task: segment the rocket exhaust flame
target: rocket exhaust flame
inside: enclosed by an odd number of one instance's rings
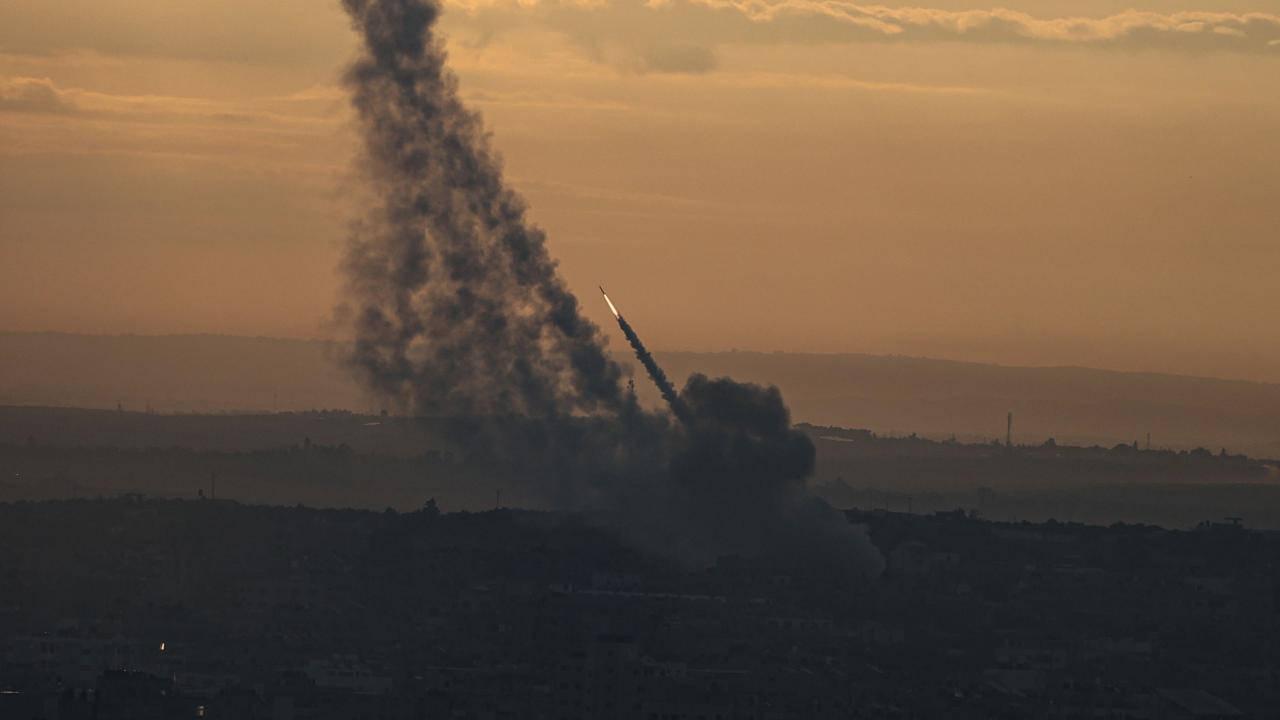
[[[620,319],[621,315],[612,302],[604,290],[602,286],[598,286],[615,319]]]
[[[641,364],[645,367],[647,373],[678,420],[687,424],[689,419],[688,409],[666,375],[630,325],[623,317],[601,286],[599,286],[600,291]]]

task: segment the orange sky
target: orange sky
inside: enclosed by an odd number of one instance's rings
[[[602,282],[652,347],[905,353],[1021,364],[1078,364],[1280,381],[1280,335],[1274,331],[1280,282],[1280,10],[1260,0],[1019,0],[1004,12],[956,0],[866,6],[809,0],[749,3],[678,0],[657,3],[479,0],[449,4],[444,25],[465,98],[484,113],[513,184],[524,193],[591,317],[609,328],[607,310],[591,292]],[[0,14],[0,329],[122,333],[206,332],[326,337],[340,285],[335,266],[360,193],[349,165],[355,139],[337,76],[354,45],[336,1],[9,0]]]

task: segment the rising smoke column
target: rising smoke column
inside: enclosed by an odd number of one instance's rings
[[[342,0],[364,47],[345,77],[363,136],[362,165],[375,203],[352,233],[346,267],[355,343],[350,360],[368,386],[417,415],[443,416],[466,454],[502,466],[561,507],[596,508],[618,533],[649,549],[704,564],[728,552],[772,557],[792,566],[800,558],[820,558],[828,568],[873,569],[875,549],[834,510],[809,496],[803,482],[813,468],[813,445],[793,428],[778,390],[695,375],[679,395],[629,325],[618,315],[620,327],[681,423],[642,410],[621,385],[622,369],[609,358],[599,328],[583,318],[549,255],[542,232],[525,221],[523,202],[504,184],[500,163],[488,144],[479,117],[462,106],[440,42],[431,31],[441,11],[436,0]]]
[[[420,415],[515,414],[539,417],[577,413],[618,413],[630,399],[621,389],[622,370],[607,356],[599,329],[582,316],[548,252],[543,233],[526,221],[524,203],[503,182],[500,162],[488,144],[479,117],[463,107],[441,43],[431,31],[441,11],[435,0],[342,0],[363,45],[362,52],[345,77],[363,134],[363,166],[378,204],[353,231],[346,262],[355,343],[351,360],[370,387]]]

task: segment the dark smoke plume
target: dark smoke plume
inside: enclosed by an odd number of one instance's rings
[[[544,233],[526,222],[523,201],[503,183],[500,162],[490,148],[479,117],[465,108],[458,97],[456,78],[445,69],[445,51],[430,30],[440,14],[440,5],[428,0],[342,0],[363,41],[364,53],[350,68],[345,78],[364,133],[364,168],[380,204],[355,231],[348,254],[347,271],[354,307],[355,345],[353,361],[374,389],[420,414],[521,414],[535,416],[619,411],[627,399],[621,389],[621,370],[606,354],[599,329],[582,316],[546,248]]]
[[[682,422],[688,423],[689,413],[666,374],[649,352],[637,334],[621,314],[616,317],[619,326],[638,359],[657,388],[674,415]]]
[[[696,375],[678,393],[625,320],[619,325],[680,423],[642,409],[623,385],[624,372],[609,356],[600,330],[582,316],[548,252],[543,233],[525,220],[523,202],[503,181],[500,162],[490,147],[479,117],[462,105],[440,41],[431,32],[441,10],[436,0],[342,0],[364,48],[345,76],[363,135],[362,164],[375,202],[353,232],[346,263],[354,345],[351,362],[368,387],[411,413],[439,418],[464,456],[559,507],[590,510],[633,543],[701,564],[727,554],[753,555],[793,566],[803,561],[828,569],[877,572],[879,557],[867,539],[839,513],[805,493],[804,482],[814,467],[814,446],[793,428],[778,390]]]

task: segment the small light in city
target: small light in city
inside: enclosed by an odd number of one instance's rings
[[[160,644],[159,651],[161,652],[165,652],[166,648],[166,646],[165,642],[161,642]]]

